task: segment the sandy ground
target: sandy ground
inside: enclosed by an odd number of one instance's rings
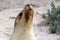
[[[13,30],[14,26],[14,20],[15,22],[14,16],[15,18],[18,14],[22,9],[23,8],[19,8],[15,9],[7,9],[0,12],[0,40],[9,40]],[[38,26],[36,25],[42,21],[42,19],[40,15],[35,15],[34,18],[33,24],[35,35],[37,40],[56,40],[60,38],[60,35],[53,34],[49,34],[48,31],[48,27],[42,26]],[[38,8],[38,10],[36,9],[35,8],[35,12],[39,10]],[[12,17],[13,17],[13,18],[12,19]],[[39,18],[40,18],[40,19],[39,20]]]

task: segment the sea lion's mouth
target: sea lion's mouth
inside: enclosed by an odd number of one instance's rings
[[[25,14],[26,23],[27,21],[28,23],[29,17],[30,19],[31,14],[28,10]]]
[[[29,19],[32,15],[33,18],[33,10],[31,6],[32,5],[26,5],[25,8],[25,15],[26,21],[27,23]]]

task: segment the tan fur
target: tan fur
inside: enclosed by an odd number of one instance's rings
[[[29,5],[26,5],[22,12],[22,16],[21,17],[18,15],[15,21],[15,25],[13,26],[15,26],[14,31],[12,35],[10,40],[35,40],[35,38],[32,25],[33,20],[33,16],[34,12],[32,6],[28,4]]]

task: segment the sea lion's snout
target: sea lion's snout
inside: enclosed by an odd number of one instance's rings
[[[33,13],[34,13],[32,5],[28,4],[27,4],[24,9],[25,11],[25,16],[27,22],[31,16],[33,19]]]
[[[28,4],[25,6],[25,10],[28,11],[34,10],[33,9],[32,5]]]
[[[25,5],[28,6],[30,6],[30,4]]]

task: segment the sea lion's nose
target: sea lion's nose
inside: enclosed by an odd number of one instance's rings
[[[32,10],[32,5],[28,4],[25,6],[27,6],[31,9],[29,10]]]
[[[28,10],[33,10],[31,8]]]
[[[30,6],[28,3],[26,6]]]

